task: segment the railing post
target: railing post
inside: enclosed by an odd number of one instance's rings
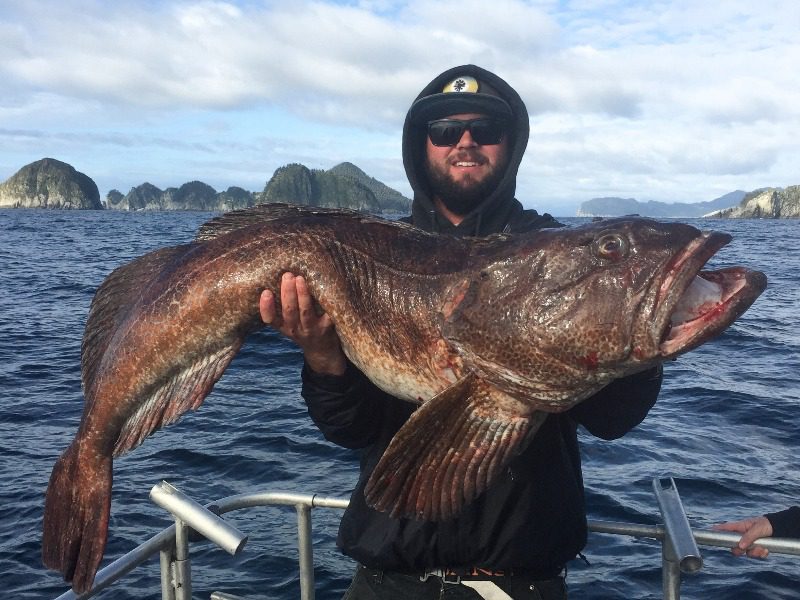
[[[171,547],[162,549],[159,554],[160,562],[161,587],[162,595],[162,600],[175,600],[175,590],[173,582],[173,570],[172,566],[174,561],[175,554],[174,543]]]
[[[189,555],[189,539],[190,527],[233,555],[238,554],[246,543],[247,536],[223,520],[219,516],[190,498],[164,480],[151,489],[150,496],[155,503],[169,511],[175,519],[175,536],[174,551],[161,550],[162,586],[162,600],[192,600],[191,561]]]
[[[299,569],[301,593],[301,600],[314,600],[315,596],[315,588],[313,554],[311,527],[311,507],[303,504],[296,504],[297,516],[298,545],[299,555]]]
[[[185,522],[176,517],[176,542],[175,559],[173,563],[175,595],[176,600],[192,600],[191,561],[189,557],[189,538],[188,540],[189,529]]]
[[[653,487],[664,522],[664,538],[662,544],[662,587],[665,600],[680,600],[681,572],[694,573],[702,568],[703,562],[673,478],[663,479],[653,478]]]
[[[667,533],[662,543],[662,590],[664,600],[680,600],[681,574],[679,563],[673,545]]]

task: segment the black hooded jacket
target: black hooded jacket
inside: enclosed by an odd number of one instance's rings
[[[363,495],[366,482],[395,433],[417,407],[380,390],[351,364],[343,376],[319,375],[304,367],[302,395],[307,402],[309,413],[328,441],[361,451],[361,474],[339,528],[338,545],[344,553],[370,568],[408,572],[430,568],[471,567],[525,571],[540,577],[554,576],[584,547],[588,535],[577,431],[579,424],[603,439],[618,438],[642,421],[656,400],[662,382],[659,368],[616,381],[565,413],[549,415],[527,448],[516,458],[492,486],[454,518],[440,523],[392,518],[367,506]],[[489,82],[512,107],[516,125],[509,165],[497,189],[456,227],[436,212],[425,183],[422,162],[424,130],[407,118],[404,129],[403,156],[407,174],[415,194],[410,221],[424,230],[444,232],[454,235],[486,235],[503,231],[517,232],[562,225],[549,216],[525,209],[514,197],[517,171],[528,140],[528,114],[520,97],[501,78],[470,64],[443,73],[424,89],[420,97],[440,91],[445,82],[466,73]]]
[[[414,195],[410,220],[418,227],[427,231],[447,233],[458,235],[483,236],[498,232],[521,231],[562,225],[548,214],[540,215],[534,210],[524,210],[520,202],[515,199],[517,173],[527,146],[529,135],[529,119],[527,110],[518,93],[504,81],[492,73],[474,65],[466,65],[445,71],[424,88],[416,100],[440,92],[446,83],[458,76],[469,75],[492,86],[510,106],[513,114],[508,164],[497,188],[455,226],[435,210],[424,169],[426,129],[424,123],[416,123],[410,110],[404,123],[402,151],[405,170]]]

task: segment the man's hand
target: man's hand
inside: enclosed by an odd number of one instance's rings
[[[732,553],[737,556],[741,556],[745,554],[749,557],[754,558],[766,558],[769,553],[768,549],[758,545],[752,546],[753,542],[760,538],[773,536],[773,529],[769,520],[764,515],[735,522],[722,523],[714,526],[714,529],[719,530],[738,532],[743,534],[737,546],[732,549]]]
[[[273,293],[268,290],[263,291],[260,298],[259,307],[262,320],[295,342],[304,353],[306,362],[313,371],[323,374],[338,375],[344,374],[346,367],[346,359],[333,324],[326,312],[317,316],[314,300],[303,277],[286,272],[282,275],[280,294],[280,311],[278,310]]]

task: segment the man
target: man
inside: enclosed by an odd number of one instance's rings
[[[317,317],[304,279],[286,273],[281,286],[282,315],[277,314],[274,297],[266,291],[261,299],[262,318],[298,343],[305,356],[302,392],[311,416],[328,440],[343,446],[361,450],[361,474],[339,528],[338,546],[360,564],[345,599],[505,598],[566,599],[564,568],[586,544],[587,528],[582,477],[576,431],[579,424],[606,440],[621,436],[641,421],[655,402],[662,381],[659,367],[612,383],[596,395],[564,413],[549,415],[531,442],[489,489],[454,518],[439,523],[395,518],[366,506],[363,487],[392,437],[417,407],[378,389],[345,358],[329,316]],[[525,209],[514,197],[517,173],[529,136],[528,114],[522,99],[504,80],[481,68],[469,65],[447,70],[426,86],[408,111],[403,131],[403,160],[414,195],[411,217],[406,220],[425,230],[459,236],[482,236],[499,232],[519,232],[562,225],[549,216]]]

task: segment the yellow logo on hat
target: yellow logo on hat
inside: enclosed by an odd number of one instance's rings
[[[472,93],[477,93],[479,89],[479,83],[474,77],[468,76],[461,76],[447,84],[443,89],[443,93],[449,93],[456,92],[461,93],[465,92]]]

